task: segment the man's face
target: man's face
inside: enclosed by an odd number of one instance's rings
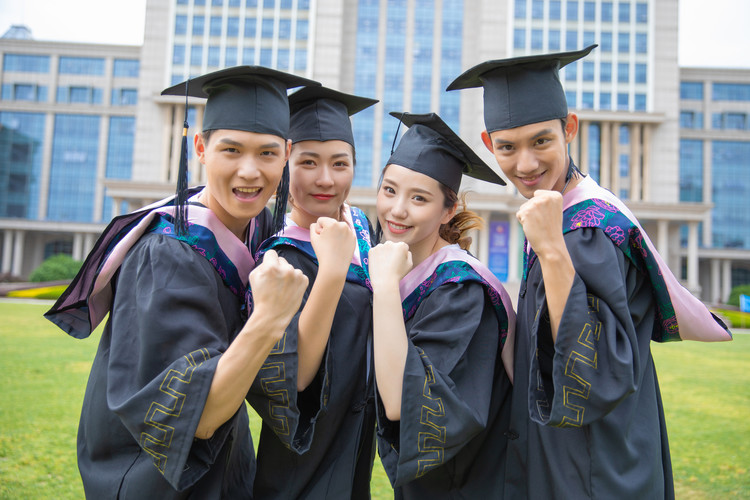
[[[536,190],[540,189],[562,191],[569,164],[568,145],[576,135],[578,123],[577,115],[569,113],[564,130],[560,119],[536,123],[510,129],[492,132],[488,137],[485,131],[482,136],[485,144],[492,153],[505,175],[525,198],[531,198]]]

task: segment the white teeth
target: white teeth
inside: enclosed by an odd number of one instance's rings
[[[397,230],[403,230],[408,228],[409,226],[400,225],[390,222],[387,223],[393,228]]]
[[[256,193],[260,191],[260,188],[248,188],[236,187],[238,188],[234,188],[239,192],[243,193],[250,194]]]

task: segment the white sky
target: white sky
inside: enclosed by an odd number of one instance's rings
[[[0,0],[0,35],[4,34],[12,24],[25,24],[31,31],[34,39],[41,40],[142,45],[146,0]],[[679,62],[681,66],[730,67],[750,68],[750,0],[679,0]]]

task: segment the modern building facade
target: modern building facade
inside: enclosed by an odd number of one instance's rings
[[[49,55],[49,83],[35,73],[2,69],[1,123],[12,120],[11,112],[31,112],[40,104],[27,96],[45,96],[48,135],[34,134],[31,126],[17,127],[16,150],[50,150],[38,159],[38,186],[29,186],[29,195],[0,198],[0,208],[28,204],[36,209],[13,216],[0,212],[0,229],[4,233],[3,260],[17,267],[17,241],[26,241],[22,228],[9,229],[10,224],[31,220],[41,224],[50,220],[50,207],[76,222],[89,212],[91,228],[121,211],[134,209],[173,192],[186,100],[158,95],[162,89],[192,76],[235,64],[260,64],[303,75],[338,89],[380,99],[380,103],[353,117],[357,152],[356,176],[349,200],[374,216],[375,191],[382,166],[389,157],[399,123],[389,111],[437,112],[492,166],[495,161],[482,145],[482,90],[444,92],[448,83],[465,69],[487,59],[578,49],[594,43],[600,45],[591,55],[560,72],[570,107],[580,114],[580,134],[570,151],[582,169],[624,199],[643,223],[661,253],[690,289],[709,300],[724,299],[733,281],[744,280],[741,270],[750,264],[749,236],[708,237],[727,220],[722,211],[734,202],[717,203],[717,192],[727,188],[712,178],[722,160],[705,161],[716,142],[703,142],[700,166],[684,158],[700,131],[680,126],[690,110],[712,117],[702,130],[710,131],[716,113],[733,126],[747,109],[743,101],[715,102],[707,97],[697,100],[680,100],[686,73],[677,66],[677,0],[148,0],[143,47],[94,46],[104,60],[104,75],[88,75],[91,89],[86,115],[100,116],[97,169],[77,174],[81,178],[96,172],[96,180],[81,181],[75,189],[94,183],[92,195],[81,193],[79,211],[62,212],[57,202],[34,199],[33,189],[52,195],[48,184],[56,165],[69,165],[55,155],[56,130],[73,128],[80,134],[88,125],[66,117],[74,111],[57,82],[61,44],[0,39],[3,56]],[[469,205],[487,220],[487,228],[475,234],[474,252],[511,288],[520,281],[523,236],[514,215],[523,200],[513,189],[468,181],[461,187],[470,189]],[[111,120],[126,115],[136,120],[130,150],[102,138],[123,123]],[[126,86],[113,72],[116,60],[137,59],[137,81]],[[191,99],[187,104],[191,133],[201,129],[202,102]],[[67,234],[70,246],[86,251],[92,240],[77,228]],[[693,179],[701,172],[701,196],[685,195],[687,179]],[[134,89],[134,93],[117,94],[128,102],[137,95],[136,106],[115,105],[114,89]],[[201,184],[204,176],[197,161],[191,160],[190,184]],[[122,165],[109,172],[107,160],[110,149]],[[736,74],[725,82],[748,82],[746,74]],[[723,238],[745,242],[727,250]],[[39,261],[19,266],[25,273]],[[709,89],[708,77],[694,76]],[[716,246],[722,246],[720,258],[712,256]],[[741,161],[729,170],[742,170]],[[108,120],[105,134],[100,125]],[[73,43],[67,50],[81,49]]]

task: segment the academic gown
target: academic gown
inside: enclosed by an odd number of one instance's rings
[[[97,297],[112,297],[106,306],[109,314],[87,384],[78,432],[78,463],[87,498],[184,499],[251,498],[255,462],[246,409],[244,405],[207,440],[194,438],[218,361],[246,321],[245,298],[239,266],[244,274],[253,264],[251,250],[236,239],[205,207],[189,207],[191,225],[188,243],[174,238],[170,204],[116,219],[104,232],[72,286],[45,316],[72,335],[83,339],[101,319],[102,310],[94,311]],[[111,266],[114,274],[104,288],[92,286],[95,279],[108,273]],[[265,210],[251,226],[268,229],[270,214]],[[228,260],[224,251],[245,256],[241,262]],[[259,240],[260,229],[255,234],[254,241]],[[127,243],[121,253],[118,246]]]
[[[251,403],[255,403],[254,395],[258,395],[260,404],[253,404],[264,420],[258,450],[258,468],[254,489],[255,499],[359,499],[370,498],[369,490],[374,456],[374,376],[371,357],[372,314],[371,289],[360,280],[365,276],[355,277],[350,270],[335,312],[329,339],[319,371],[313,382],[302,392],[297,393],[297,336],[299,317],[318,273],[317,261],[311,257],[309,245],[304,251],[282,242],[271,246],[267,240],[263,248],[271,247],[294,267],[301,270],[310,280],[300,308],[287,329],[283,342],[272,351],[252,388]],[[358,246],[362,256],[370,246],[369,226],[360,212],[362,227],[358,228]]]
[[[416,499],[463,498],[479,499],[502,498],[511,383],[501,360],[502,338],[505,327],[501,325],[485,284],[472,280],[445,281],[419,302],[413,313],[405,323],[408,343],[408,349],[403,381],[400,421],[388,421],[382,401],[378,401],[378,448],[384,468],[393,486],[396,499]],[[432,276],[416,289],[429,287]],[[449,272],[455,262],[449,262],[444,270]],[[510,308],[507,313],[514,319]]]
[[[512,499],[665,498],[674,498],[672,474],[664,415],[650,344],[657,314],[650,283],[600,229],[582,228],[563,235],[576,272],[561,320],[556,343],[552,341],[542,273],[538,260],[532,259],[520,291],[514,362],[515,368],[506,475],[505,496]]]

